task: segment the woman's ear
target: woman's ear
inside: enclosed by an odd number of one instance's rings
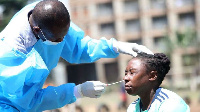
[[[149,81],[155,81],[157,78],[157,74],[158,76],[157,71],[151,71],[149,75]]]

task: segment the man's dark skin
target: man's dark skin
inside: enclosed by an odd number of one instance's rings
[[[54,42],[61,42],[66,34],[67,34],[70,24],[70,23],[68,20],[67,23],[64,19],[66,18],[63,18],[59,17],[63,14],[56,13],[58,12],[54,10],[61,10],[57,7],[59,7],[59,5],[64,5],[59,2],[54,3],[52,2],[48,2],[39,7],[34,9],[31,13],[29,17],[29,22],[33,32],[36,37],[37,38],[41,37],[41,38],[44,42],[46,37],[47,40]],[[38,20],[36,22],[34,19],[34,15],[36,16]],[[51,21],[53,20],[55,22],[47,22],[51,20]],[[37,15],[41,15],[42,16],[37,16]],[[41,12],[40,13],[40,14],[37,13]],[[67,17],[66,21],[68,19]],[[53,14],[54,16],[51,15]],[[41,17],[42,19],[39,18]],[[45,35],[45,38],[44,37]]]

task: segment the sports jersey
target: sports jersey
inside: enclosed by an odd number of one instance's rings
[[[130,104],[127,110],[127,112],[190,112],[190,108],[189,107],[182,98],[175,93],[166,89],[160,88],[159,87],[156,91],[155,95],[150,106],[148,110],[146,110],[142,111],[141,106],[140,108],[141,99],[139,98],[135,101]]]

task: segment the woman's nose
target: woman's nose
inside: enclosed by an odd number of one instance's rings
[[[129,80],[129,76],[127,75],[126,74],[123,78],[123,80]]]

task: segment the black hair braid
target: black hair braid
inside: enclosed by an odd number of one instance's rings
[[[154,70],[158,72],[158,81],[159,85],[161,84],[164,79],[164,78],[169,71],[170,69],[170,61],[169,59],[165,54],[161,53],[156,53],[153,55],[148,54],[144,53],[138,53],[137,59],[138,58],[140,58],[146,67],[147,68],[147,72]]]

